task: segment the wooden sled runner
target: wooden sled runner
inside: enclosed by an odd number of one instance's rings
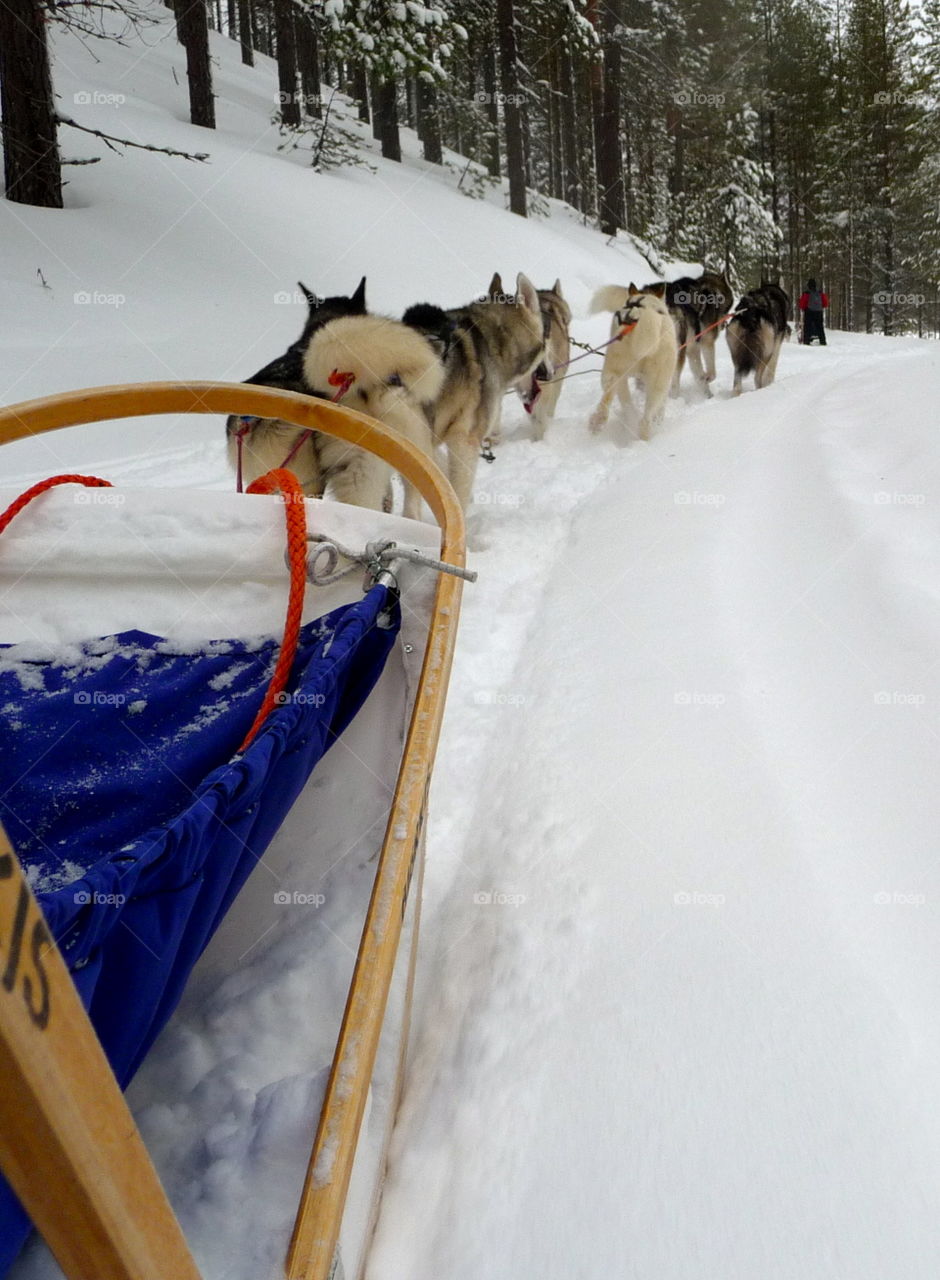
[[[155,1275],[197,1280],[198,1271],[63,960],[48,935],[40,909],[7,843],[0,855],[0,1167],[71,1280],[152,1280]],[[341,1224],[407,909],[414,913],[403,973],[402,1018],[406,1024],[414,971],[427,797],[453,655],[462,583],[460,577],[438,574],[428,619],[427,641],[366,917],[285,1267],[287,1280],[321,1280],[344,1271],[348,1280],[360,1272],[364,1249],[350,1262],[337,1261]],[[294,394],[241,384],[158,383],[78,391],[0,410],[0,444],[75,425],[120,418],[175,413],[241,414],[276,418],[329,434],[377,454],[413,483],[428,504],[440,528],[440,560],[461,569],[465,554],[463,519],[454,494],[436,466],[412,446],[377,423],[347,409]],[[395,1093],[400,1082],[406,1025],[396,1049]]]

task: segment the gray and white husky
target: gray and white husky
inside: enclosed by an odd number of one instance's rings
[[[508,389],[529,380],[545,358],[546,335],[538,292],[524,274],[518,274],[515,294],[487,295],[486,299],[446,311],[423,303],[407,310],[402,321],[417,327],[444,353],[444,383],[431,413],[434,440],[448,449],[448,475],[464,510],[469,506],[481,447],[497,428],[502,398]]]
[[[791,313],[789,296],[777,283],[763,281],[759,287],[742,296],[735,310],[738,312],[729,324],[726,333],[734,368],[733,395],[741,394],[743,378],[753,372],[757,390],[770,385],[774,380],[781,347],[791,331],[788,323]]]
[[[542,440],[548,424],[554,417],[563,382],[564,371],[570,359],[570,336],[571,310],[563,294],[560,280],[556,279],[551,288],[538,290],[545,340],[545,356],[532,375],[528,375],[517,384],[516,388],[526,410],[532,420],[532,440]],[[489,296],[496,297],[504,294],[500,273],[495,273],[490,284]],[[490,432],[490,441],[495,444],[500,440],[500,426],[498,420],[495,429]]]

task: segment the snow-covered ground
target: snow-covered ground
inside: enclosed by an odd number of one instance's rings
[[[937,824],[940,484],[935,424],[940,348],[920,341],[833,334],[828,349],[785,347],[775,387],[731,400],[728,355],[720,344],[717,396],[705,403],[687,389],[649,446],[585,427],[599,389],[595,375],[570,379],[545,442],[535,444],[515,404],[496,463],[481,468],[470,526],[479,583],[465,590],[460,642],[432,797],[419,981],[406,1090],[368,1280],[808,1280],[933,1280],[940,1265],[940,895],[934,853]],[[580,339],[605,337],[605,320],[580,318],[596,285],[653,275],[626,243],[609,246],[565,211],[528,223],[459,194],[414,158],[378,170],[318,176],[275,152],[276,131],[264,128],[276,87],[270,65],[242,70],[235,47],[219,40],[220,131],[207,136],[183,123],[180,51],[166,40],[141,59],[109,49],[98,68],[75,46],[60,57],[57,85],[66,97],[86,87],[128,93],[125,105],[75,114],[113,130],[213,155],[205,168],[138,154],[75,170],[65,213],[1,207],[0,273],[15,325],[0,344],[0,386],[5,402],[68,387],[151,377],[244,378],[296,336],[303,308],[274,301],[299,278],[323,292],[345,291],[367,274],[371,304],[394,313],[418,298],[451,304],[480,292],[494,269],[564,282]],[[263,1000],[264,959],[215,988],[202,1020],[170,1027],[136,1086],[158,1163],[209,1280],[257,1280],[250,1259],[222,1243],[242,1205],[237,1162],[294,1143],[314,1091],[300,1083],[294,1045],[278,1078],[263,1082],[224,1055],[242,1003]],[[192,419],[94,428],[3,449],[4,486],[76,465],[134,485],[198,489],[228,487],[219,422]],[[176,1150],[202,1099],[220,1121],[204,1143]],[[124,305],[72,301],[79,291],[124,296]],[[259,1220],[276,1245],[284,1218],[262,1209]]]

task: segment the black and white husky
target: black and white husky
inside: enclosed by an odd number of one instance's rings
[[[252,377],[248,383],[288,389],[346,405],[383,422],[429,454],[432,450],[430,430],[431,407],[441,392],[444,376],[440,352],[421,332],[398,321],[366,313],[364,278],[353,296],[321,299],[304,289],[310,309],[302,335],[283,354]],[[337,501],[375,509],[389,506],[391,467],[373,454],[323,433],[304,429],[276,419],[246,419],[232,415],[227,422],[229,458],[236,467],[241,453],[241,470],[245,486],[269,470],[287,465],[309,496],[322,497],[326,491]],[[420,515],[420,496],[406,483],[404,514],[415,519]]]
[[[690,367],[699,386],[706,396],[711,396],[710,384],[716,377],[715,348],[721,319],[730,312],[734,294],[723,273],[706,271],[698,278],[684,277],[666,284],[666,302],[675,324],[678,346],[678,359],[671,393],[677,396],[682,372],[687,356]]]
[[[753,372],[757,390],[770,385],[774,380],[781,347],[791,331],[788,322],[791,315],[790,298],[777,283],[763,281],[759,287],[742,296],[726,332],[734,368],[733,395],[741,395],[743,378]]]

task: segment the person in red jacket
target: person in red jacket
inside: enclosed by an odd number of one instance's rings
[[[802,318],[802,344],[809,345],[816,337],[822,346],[827,345],[824,327],[824,311],[829,305],[828,297],[826,293],[818,289],[815,279],[808,280],[806,289],[799,298],[799,306]]]

